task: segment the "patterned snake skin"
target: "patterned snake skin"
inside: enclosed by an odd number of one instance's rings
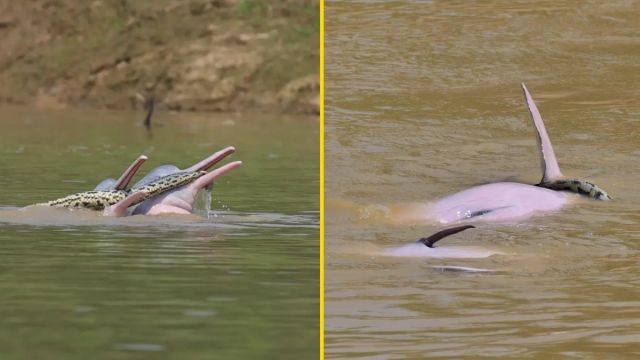
[[[88,191],[74,194],[44,203],[39,205],[45,205],[57,207],[64,207],[85,208],[95,210],[103,210],[107,207],[115,204],[124,199],[133,192],[145,192],[145,197],[139,201],[132,204],[134,205],[147,199],[182,186],[187,184],[206,174],[206,170],[196,172],[180,172],[160,177],[148,183],[138,187],[126,190]]]
[[[611,200],[612,198],[602,189],[596,185],[588,181],[576,179],[568,179],[566,180],[557,180],[538,184],[538,186],[558,191],[568,191],[599,200]]]

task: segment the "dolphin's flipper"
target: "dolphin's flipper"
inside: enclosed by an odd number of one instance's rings
[[[118,180],[110,178],[104,180],[97,185],[94,190],[98,191],[117,190],[123,190],[127,188],[131,180],[139,169],[148,158],[147,156],[141,155],[125,170]]]
[[[465,226],[460,226],[443,230],[436,233],[428,237],[422,238],[417,241],[421,243],[430,248],[432,248],[435,243],[445,237],[452,235],[470,228],[476,228],[472,225],[463,225]]]
[[[103,214],[107,216],[119,217],[123,217],[128,215],[128,209],[131,205],[142,202],[147,196],[147,192],[139,191],[131,194],[122,200],[113,205],[108,207],[104,210]]]
[[[498,210],[508,208],[513,206],[500,206],[502,207],[490,208],[473,211],[469,213],[463,218],[465,219],[469,219],[489,214]]]
[[[544,123],[536,105],[533,100],[527,88],[523,82],[521,85],[526,103],[532,120],[536,129],[538,147],[540,152],[541,166],[543,174],[541,183],[546,183],[561,178],[562,176],[550,139],[545,128]]]

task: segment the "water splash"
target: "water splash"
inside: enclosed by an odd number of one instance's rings
[[[211,196],[213,188],[213,183],[209,183],[200,193],[200,195],[203,205],[204,203],[204,213],[205,213],[208,220],[212,219],[211,218]]]

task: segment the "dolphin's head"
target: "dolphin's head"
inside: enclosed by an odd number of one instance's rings
[[[243,163],[240,161],[236,161],[224,165],[176,189],[164,193],[146,200],[135,208],[133,214],[146,214],[151,215],[155,214],[168,213],[188,214],[193,212],[193,208],[196,198],[197,193],[201,190],[211,185],[215,179],[239,167]],[[167,165],[154,169],[152,174],[144,177],[136,186],[140,184],[147,184],[154,181],[158,175],[185,172],[205,172],[226,157],[235,152],[235,147],[227,147],[213,154],[184,170],[181,170],[172,165]]]

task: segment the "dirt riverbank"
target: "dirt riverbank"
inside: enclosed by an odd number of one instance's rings
[[[305,113],[319,113],[319,0],[280,0],[267,2],[258,0],[164,0],[144,1],[122,0],[38,0],[23,2],[0,0],[0,102],[30,104],[45,107],[84,106],[119,109],[140,107],[140,97],[153,96],[158,109],[206,111],[259,111]]]

